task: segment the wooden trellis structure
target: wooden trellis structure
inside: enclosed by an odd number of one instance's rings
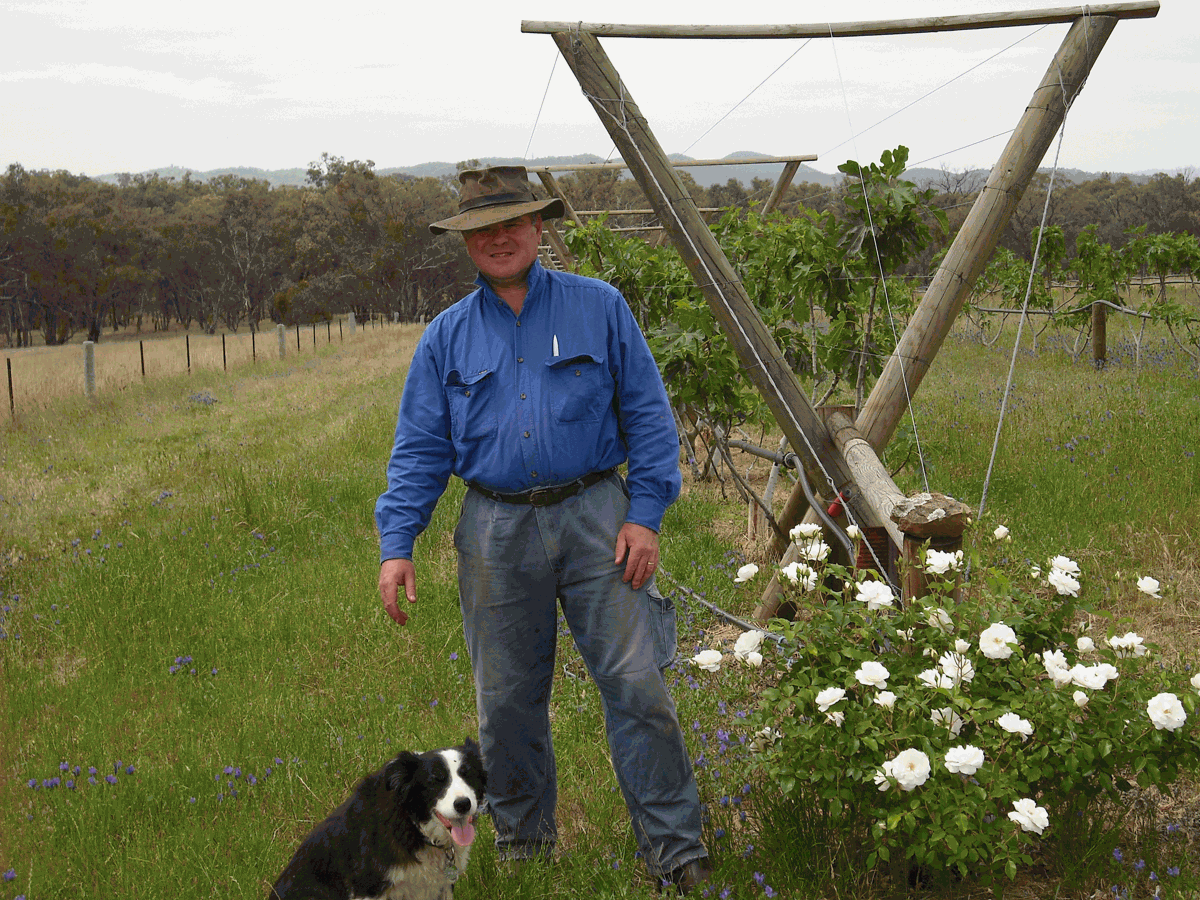
[[[813,483],[845,498],[857,521],[876,528],[892,525],[897,498],[891,491],[867,492],[851,471],[851,463],[809,401],[749,299],[746,290],[714,238],[598,38],[611,37],[736,39],[821,38],[914,34],[1069,22],[1068,32],[880,376],[841,446],[878,455],[889,441],[1041,161],[1107,41],[1120,19],[1156,17],[1158,0],[1137,0],[1091,6],[917,19],[808,25],[732,26],[688,25],[629,25],[524,21],[522,32],[550,34],[726,332],[748,375],[762,395]],[[781,521],[785,530],[799,518],[809,503],[793,495]],[[755,613],[760,620],[774,613],[779,593],[774,580]]]
[[[610,171],[629,169],[624,162],[611,163],[561,164],[528,168],[530,175],[537,175],[550,196],[557,196],[563,203],[567,219],[583,225],[587,218],[605,214],[621,216],[655,216],[655,209],[609,210],[576,210],[563,192],[553,173],[561,172]],[[714,166],[783,164],[783,169],[761,211],[764,216],[777,207],[792,182],[801,163],[817,160],[815,153],[797,156],[763,157],[717,160],[713,159],[677,161],[670,163],[677,168]],[[575,262],[552,221],[547,220],[544,224],[549,249],[566,268],[574,270]],[[613,230],[642,232],[664,229],[661,224],[618,228]],[[699,213],[708,214],[719,212],[721,208],[698,208]]]

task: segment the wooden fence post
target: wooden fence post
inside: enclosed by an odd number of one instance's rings
[[[285,326],[281,323],[276,326],[278,345],[279,360],[285,359],[286,353],[286,343]]]
[[[1093,364],[1096,369],[1103,369],[1106,364],[1106,333],[1107,311],[1105,305],[1099,302],[1093,302],[1091,309],[1092,338],[1091,336]]]
[[[95,343],[92,341],[83,341],[83,348],[84,371],[85,385],[85,395],[89,400],[94,399],[96,391],[95,356],[94,351]]]

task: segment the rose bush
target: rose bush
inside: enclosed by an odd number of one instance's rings
[[[773,738],[763,745],[762,766],[781,792],[821,811],[839,846],[861,848],[858,865],[890,867],[897,876],[915,865],[998,885],[1031,862],[1035,843],[1064,855],[1081,851],[1069,843],[1112,827],[1120,793],[1137,786],[1167,788],[1182,772],[1200,769],[1197,706],[1200,677],[1190,678],[1157,658],[1154,646],[1133,632],[1088,635],[1077,597],[1089,580],[1072,559],[1058,555],[1022,585],[972,559],[972,580],[956,605],[951,596],[962,555],[928,551],[925,567],[931,586],[928,596],[888,606],[875,573],[854,572],[809,554],[819,579],[781,578],[788,599],[808,618],[772,622],[790,656],[779,665],[777,682],[762,692],[755,728]],[[808,547],[824,542],[815,534],[794,535]]]

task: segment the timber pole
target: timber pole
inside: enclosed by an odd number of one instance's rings
[[[743,286],[611,62],[596,37],[583,31],[553,33],[553,38],[634,177],[646,195],[730,341],[748,376],[762,395],[792,447],[817,484],[831,483],[837,492],[850,485],[850,473],[823,422],[817,416],[797,380],[751,302]]]
[[[958,233],[855,422],[859,430],[878,452],[887,444],[981,273],[1066,115],[1119,19],[1085,14],[1074,21],[985,185]]]

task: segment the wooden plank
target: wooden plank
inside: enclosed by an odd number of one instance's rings
[[[818,156],[814,154],[807,154],[796,156],[754,157],[727,159],[674,160],[668,160],[668,165],[678,168],[714,166],[785,164],[793,162],[808,162],[817,160]],[[529,173],[553,172],[572,172],[594,170],[617,170],[631,168],[623,161],[606,163],[560,164],[526,167]]]
[[[813,482],[822,485],[831,479],[837,491],[850,483],[849,473],[824,424],[820,421],[727,259],[597,38],[587,33],[557,33],[552,36],[584,92],[647,197],[727,335],[749,378],[762,394],[776,420],[806,468],[817,475]]]
[[[785,165],[784,169],[776,183],[770,196],[761,210],[761,215],[766,216],[776,208],[791,184],[799,167],[799,161],[794,161]]]
[[[1081,90],[1092,67],[1116,25],[1116,17],[1080,16],[1069,30],[978,197],[856,420],[858,429],[878,452],[887,444],[979,276],[1062,123],[1068,107]]]
[[[1159,14],[1159,0],[1134,0],[1134,2],[1082,5],[1070,7],[904,19],[834,23],[754,25],[648,24],[620,24],[523,20],[521,30],[525,33],[569,33],[573,35],[585,33],[601,37],[697,39],[771,39],[856,37],[913,34],[1066,23],[1088,17],[1151,18]]]
[[[576,272],[577,268],[575,259],[563,240],[552,220],[544,220],[543,225],[544,233],[555,255],[567,271]]]
[[[564,206],[564,220],[573,221],[581,224],[579,219],[568,198],[564,195],[552,173],[543,169],[527,169],[527,171],[537,174],[545,189],[551,197],[558,197]]]

